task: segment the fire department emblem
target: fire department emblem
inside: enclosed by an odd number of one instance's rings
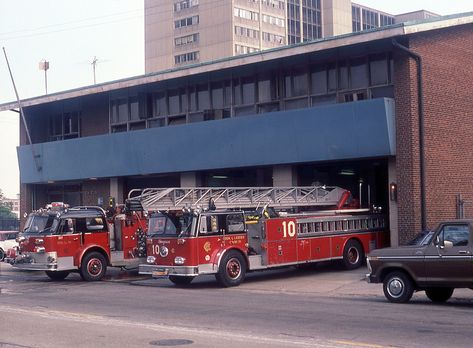
[[[211,246],[210,242],[206,242],[203,247],[203,248],[207,253],[211,250]]]
[[[168,248],[165,246],[161,246],[159,252],[160,256],[163,257],[167,257],[169,252]]]

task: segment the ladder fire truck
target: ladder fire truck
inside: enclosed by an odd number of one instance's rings
[[[147,232],[147,264],[139,265],[139,273],[159,277],[167,277],[177,285],[188,285],[196,276],[204,274],[215,274],[217,281],[224,287],[240,285],[247,272],[328,260],[341,260],[347,269],[357,268],[362,264],[366,252],[384,245],[387,238],[385,217],[379,213],[372,213],[367,209],[347,209],[351,197],[350,192],[338,187],[314,186],[316,187],[216,188],[178,188],[131,190],[126,203],[138,210],[143,209],[148,212],[149,226]]]
[[[136,267],[145,260],[146,255],[145,236],[147,221],[140,212],[126,211],[122,212],[120,207],[111,206],[108,212],[97,206],[81,206],[70,208],[63,203],[56,202],[49,205],[44,209],[40,209],[29,214],[24,229],[17,239],[19,243],[18,252],[15,258],[9,261],[14,267],[25,270],[44,270],[49,278],[59,280],[66,278],[70,272],[78,271],[83,280],[96,281],[102,279],[106,272],[107,266],[112,266],[126,268]]]

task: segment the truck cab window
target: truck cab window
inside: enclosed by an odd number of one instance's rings
[[[469,230],[468,225],[445,225],[440,232],[439,235],[440,244],[443,245],[445,241],[449,241],[453,243],[453,246],[467,246],[469,242]]]

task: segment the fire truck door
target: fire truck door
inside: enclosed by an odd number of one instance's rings
[[[262,254],[263,248],[262,250],[262,245],[266,240],[264,231],[263,227],[264,225],[262,221],[255,221],[247,222],[248,238],[249,250],[251,254],[255,254],[259,255]]]
[[[106,223],[102,217],[89,217],[77,219],[77,228],[83,232],[82,237],[84,246],[91,245],[101,245],[105,250],[109,249],[109,235]]]
[[[297,262],[297,238],[296,219],[271,219],[266,221],[267,246],[268,252],[268,265],[279,265],[295,263]]]
[[[76,223],[76,219],[64,219],[62,220],[58,229],[57,244],[57,257],[73,257],[80,248],[82,243],[81,238],[81,234],[75,227]]]

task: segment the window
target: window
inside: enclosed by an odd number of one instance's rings
[[[199,5],[199,0],[182,0],[184,1],[179,1],[175,3],[174,4],[174,10],[175,12],[179,12],[185,9],[194,7]]]
[[[350,61],[350,88],[356,89],[366,87],[368,87],[369,83],[368,72],[367,66],[365,58],[355,59]]]
[[[235,7],[234,10],[234,16],[242,18],[253,21],[258,21],[259,19],[259,14],[256,12],[251,11]]]
[[[64,113],[54,115],[50,117],[49,124],[49,141],[55,141],[75,138],[79,138],[79,112],[62,112]]]
[[[181,37],[176,38],[175,41],[175,45],[176,47],[186,45],[188,45],[199,41],[199,33],[195,33],[193,34]]]
[[[453,243],[453,246],[467,246],[469,242],[469,230],[468,225],[458,224],[448,225],[443,226],[439,234],[439,240],[442,246],[446,240]]]
[[[197,50],[196,52],[191,52],[178,55],[175,56],[175,64],[180,64],[199,60],[200,56],[200,54]]]
[[[176,30],[178,28],[190,26],[199,24],[199,16],[197,15],[194,16],[185,18],[177,20],[174,21]]]
[[[285,74],[285,97],[292,97],[296,96],[307,95],[308,89],[308,79],[307,72],[303,69],[297,69],[299,70],[294,70],[289,73]]]

